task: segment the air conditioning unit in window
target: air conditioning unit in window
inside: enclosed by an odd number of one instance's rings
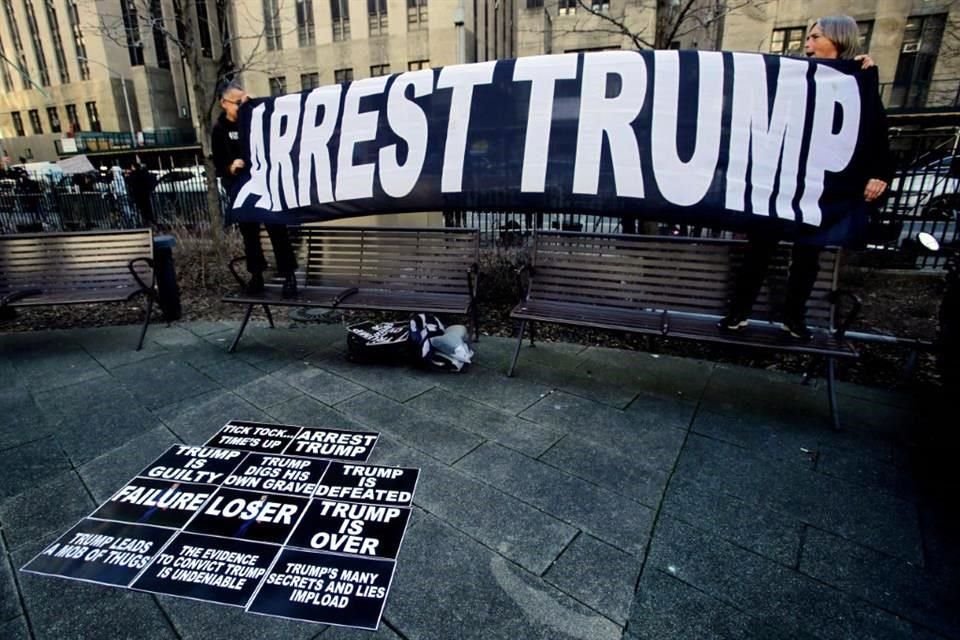
[[[912,43],[904,43],[902,49],[902,53],[911,53],[918,52],[920,47],[920,42],[914,42]]]

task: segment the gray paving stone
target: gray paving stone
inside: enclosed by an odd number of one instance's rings
[[[202,340],[194,333],[181,326],[173,325],[155,327],[148,331],[147,337],[152,342],[169,349],[198,346]]]
[[[884,404],[867,399],[845,396],[838,396],[839,410],[841,422],[845,429],[860,431],[873,434],[880,433],[894,434],[910,429],[915,424],[916,418],[915,412],[911,408]]]
[[[367,638],[375,638],[379,640],[404,640],[390,628],[388,619],[384,617],[379,628],[376,632],[340,627],[328,627],[319,635],[319,640],[363,640]],[[387,611],[389,611],[389,597],[387,603]]]
[[[259,376],[237,387],[234,392],[248,402],[261,409],[265,409],[300,396],[302,392],[270,375],[263,375],[261,371]]]
[[[70,463],[56,441],[51,437],[44,438],[0,451],[0,469],[4,470],[0,478],[0,500],[20,494],[50,478],[70,469]]]
[[[142,349],[138,352],[135,348],[139,340],[141,326],[130,325],[123,327],[101,327],[88,329],[78,334],[77,340],[89,354],[95,358],[100,365],[107,369],[112,369],[116,367],[156,357],[166,351],[164,347],[150,340],[151,336],[159,327],[149,327]]]
[[[551,392],[551,387],[532,380],[517,378],[507,378],[503,369],[492,369],[481,366],[474,366],[461,375],[452,375],[436,376],[439,386],[459,395],[493,406],[512,414],[516,414],[528,408]]]
[[[533,457],[540,455],[561,438],[564,432],[528,420],[524,420],[480,402],[453,393],[437,387],[407,402],[406,406],[438,420],[450,423]]]
[[[190,365],[199,370],[206,367],[222,363],[243,361],[227,351],[229,343],[221,344],[216,344],[204,339],[199,339],[196,344],[186,346],[171,348],[166,351],[169,357]]]
[[[354,419],[308,396],[301,394],[294,398],[268,408],[266,412],[273,419],[268,421],[301,426],[324,427],[349,430],[372,431],[379,431],[376,427]]]
[[[666,396],[654,394],[643,391],[637,394],[625,411],[632,415],[640,414],[646,422],[656,422],[680,429],[687,430],[692,423],[697,407],[696,402],[677,396]]]
[[[809,636],[793,631],[788,631],[781,626],[767,626],[745,611],[689,585],[662,571],[648,567],[644,571],[639,583],[627,628],[625,638],[643,640],[688,640],[694,638],[720,638],[732,640],[791,638],[798,639]]]
[[[62,533],[91,512],[95,506],[76,472],[71,471],[62,474],[20,495],[0,502],[0,524],[2,524],[5,539],[10,548],[15,550],[20,546],[51,532]]]
[[[216,389],[218,385],[188,364],[163,356],[146,361],[116,368],[111,372],[115,382],[134,396],[146,407],[152,409],[174,404],[183,400],[196,397],[206,392]]]
[[[333,405],[362,393],[365,388],[341,377],[314,366],[299,362],[287,366],[273,374],[275,378],[307,394],[328,405]]]
[[[638,558],[643,556],[653,522],[654,511],[635,502],[508,449],[492,444],[484,444],[459,461],[455,466],[492,485],[500,490],[540,509],[560,520],[568,523]]]
[[[670,574],[706,593],[752,614],[763,624],[792,631],[802,631],[825,639],[874,638],[907,638],[911,631],[910,625],[897,617],[778,564],[669,517],[661,517],[658,522],[645,570],[656,570]]]
[[[388,457],[389,464],[418,467],[421,471],[414,499],[414,503],[433,515],[442,519],[501,555],[538,575],[548,567],[576,534],[576,529],[551,516],[491,487],[450,468],[421,453],[407,447],[393,453],[400,454],[396,460]],[[405,547],[402,553],[406,557]]]
[[[14,580],[14,574],[15,568],[11,566],[6,545],[0,535],[0,622],[8,620],[23,615],[16,584]],[[6,636],[0,635],[0,637],[6,638]]]
[[[168,617],[179,637],[185,640],[236,640],[242,638],[270,639],[283,640],[309,639],[317,636],[324,627],[313,623],[301,622],[247,613],[242,608],[232,607],[168,596],[157,596],[158,603]]]
[[[200,372],[212,379],[222,387],[228,389],[234,389],[263,376],[262,371],[236,358],[224,358],[210,363],[197,366]]]
[[[590,347],[580,355],[583,361],[578,370],[588,372],[600,380],[606,380],[647,393],[694,402],[698,400],[709,378],[715,363],[687,358],[680,358],[644,352],[596,347]]]
[[[413,639],[444,638],[495,640],[612,640],[621,638],[621,628],[608,619],[579,604],[541,579],[508,562],[491,550],[478,544],[459,531],[429,516],[417,526],[416,535],[410,535],[404,546],[385,615],[404,637]],[[463,603],[482,603],[482,606],[463,606]]]
[[[0,451],[42,438],[49,434],[50,430],[45,416],[36,405],[29,391],[23,388],[11,386],[0,390],[0,416],[4,416],[0,423]],[[6,385],[8,379],[1,378]]]
[[[80,466],[77,471],[97,503],[102,503],[115,493],[131,479],[172,445],[181,442],[166,426],[160,426],[129,440],[120,446]],[[189,444],[202,444],[198,442]]]
[[[900,496],[909,497],[916,494],[917,488],[912,469],[905,465],[895,464],[878,460],[874,452],[862,449],[859,450],[821,446],[818,452],[817,471],[846,481]]]
[[[271,422],[268,415],[237,395],[227,391],[215,391],[155,410],[154,414],[178,437],[186,444],[203,444],[227,422],[232,419]]]
[[[916,566],[852,543],[825,532],[809,528],[805,539],[799,570],[843,591],[852,594],[886,610],[941,633],[947,637],[960,637],[960,596],[954,585],[949,585]]]
[[[613,447],[602,447],[579,436],[567,435],[539,459],[570,474],[592,482],[649,507],[656,508],[662,498],[669,476],[669,471],[663,468],[662,461],[652,458],[636,458]]]
[[[172,640],[177,637],[151,595],[63,579],[20,572],[18,576],[21,591],[34,636],[38,640],[82,639],[87,640],[113,640],[117,638]],[[13,554],[16,566],[23,566],[36,555],[51,538],[27,545]]]
[[[712,412],[747,417],[751,420],[761,421],[776,419],[786,422],[793,420],[822,425],[826,430],[831,425],[826,391],[818,385],[801,385],[801,376],[744,367],[718,364],[713,371],[701,400],[701,408]]]
[[[562,392],[556,392],[548,396],[520,415],[524,418],[575,434],[579,437],[601,447],[613,448],[640,461],[654,461],[663,469],[671,469],[685,439],[685,408],[679,416],[674,406],[659,407],[652,403],[648,410],[622,411]]]
[[[587,348],[581,345],[570,343],[536,341],[535,347],[530,347],[529,338],[525,337],[516,368],[516,375],[523,377],[531,376],[538,368],[547,367],[569,371],[577,368],[582,362],[579,356]],[[478,362],[482,363],[484,367],[506,370],[512,360],[516,344],[516,339],[499,338],[495,339],[485,337],[477,345]]]
[[[481,443],[482,439],[476,435],[450,425],[424,416],[411,409],[371,392],[367,392],[337,405],[337,409],[360,423],[368,425],[375,430],[391,434],[404,442],[425,452],[444,462],[451,463],[461,457]]]
[[[667,489],[661,512],[705,530],[717,536],[762,555],[786,566],[793,566],[799,554],[803,525],[797,520],[758,505],[748,503],[731,496],[717,493],[702,485],[679,478],[674,478]]]
[[[436,386],[436,380],[440,376],[428,376],[402,365],[357,365],[339,357],[323,360],[318,366],[358,385],[399,402],[405,402]]]
[[[106,378],[108,374],[101,364],[80,347],[72,344],[70,346],[53,344],[40,346],[28,356],[17,358],[14,362],[18,375],[22,380],[23,386],[35,393],[78,383],[83,381]]]
[[[621,626],[626,623],[643,559],[634,555],[628,554],[588,535],[582,534],[572,542],[544,576],[548,582],[608,617]]]
[[[791,516],[804,522],[906,560],[919,563],[922,557],[918,518],[915,505],[885,493],[858,486],[786,463],[756,457],[741,449],[692,434],[680,458],[674,477],[695,482],[718,492],[736,496],[749,503],[760,505]]]
[[[0,624],[0,636],[6,640],[30,640],[31,638],[25,617],[22,615]]]

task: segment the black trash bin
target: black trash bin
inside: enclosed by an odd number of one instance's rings
[[[177,283],[172,250],[176,243],[175,237],[171,235],[156,235],[153,240],[154,250],[154,259],[158,293],[158,303],[161,309],[163,319],[167,322],[177,320],[181,317],[181,307],[179,287]]]

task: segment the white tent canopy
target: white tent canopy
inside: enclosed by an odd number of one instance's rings
[[[56,163],[62,170],[65,174],[69,175],[85,173],[96,171],[96,169],[89,160],[86,155],[77,155],[60,160]]]

